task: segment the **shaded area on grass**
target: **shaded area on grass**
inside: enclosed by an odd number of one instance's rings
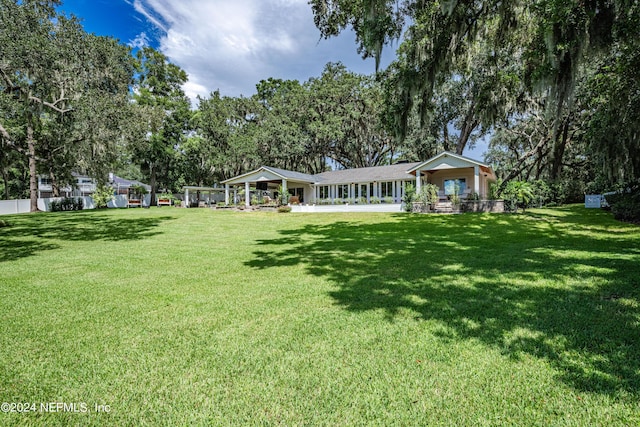
[[[79,212],[48,213],[12,216],[10,227],[0,228],[0,262],[11,261],[30,256],[42,251],[58,249],[60,245],[55,241],[122,241],[142,239],[162,233],[159,227],[163,222],[174,218],[169,216],[114,216],[111,212],[89,211],[77,211]]]
[[[522,215],[396,216],[389,221],[371,223],[344,221],[326,225],[308,225],[294,230],[283,230],[280,239],[260,241],[254,259],[246,264],[257,269],[301,265],[311,274],[328,277],[338,288],[329,294],[341,306],[350,311],[383,310],[390,322],[400,316],[412,316],[418,321],[435,321],[440,325],[431,332],[444,340],[472,339],[497,348],[512,359],[528,355],[548,360],[559,372],[559,379],[578,390],[595,393],[640,395],[640,230],[613,222],[607,214],[571,207]]]

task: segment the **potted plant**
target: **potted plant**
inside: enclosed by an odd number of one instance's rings
[[[174,200],[174,198],[173,194],[167,193],[163,193],[158,197],[157,202],[157,206],[171,206]]]
[[[128,191],[128,206],[133,206],[142,207],[144,197],[147,193],[146,188],[141,185],[137,184],[130,187]]]

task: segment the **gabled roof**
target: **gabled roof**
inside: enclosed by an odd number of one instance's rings
[[[441,164],[449,157],[457,163],[466,163],[470,166],[483,166],[488,168],[488,166],[478,161],[452,152],[445,151],[423,162],[417,164],[412,168],[411,168],[406,172],[413,173],[418,170],[428,170],[428,166],[439,163]]]
[[[112,185],[114,185],[117,187],[124,188],[128,188],[134,186],[140,186],[144,187],[147,191],[151,191],[151,186],[149,185],[136,180],[130,180],[119,177],[115,175],[113,175]]]
[[[262,172],[267,172],[271,174],[275,175],[276,178],[289,180],[310,183],[314,183],[315,181],[313,176],[308,174],[276,168],[265,166],[261,166],[261,167],[253,171],[228,179],[221,182],[223,184],[229,183],[233,181],[242,181],[242,179],[254,175],[258,176]],[[264,179],[256,179],[259,180],[266,180]]]
[[[271,167],[263,166],[263,168],[272,172],[286,179],[291,180],[306,182],[313,183],[316,177],[313,175],[292,171],[276,168]]]
[[[350,169],[323,172],[314,176],[316,184],[325,185],[366,182],[382,181],[405,180],[408,178],[408,170],[420,164],[418,161],[413,163],[401,163],[390,165]]]
[[[383,181],[407,180],[418,171],[432,171],[445,169],[470,168],[477,166],[494,180],[495,176],[491,167],[473,159],[450,152],[445,151],[424,162],[400,163],[390,165],[349,169],[323,172],[319,174],[313,175],[266,166],[262,166],[256,170],[222,181],[223,184],[235,184],[245,182],[274,181],[283,179],[293,181],[319,185],[326,185],[360,183]]]

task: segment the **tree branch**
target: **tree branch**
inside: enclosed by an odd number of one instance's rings
[[[537,154],[543,149],[550,139],[549,137],[543,137],[534,148],[530,150],[520,157],[516,165],[514,166],[509,174],[503,181],[499,188],[499,192],[501,192],[505,189],[508,182],[519,174],[526,166],[522,167],[525,161]]]
[[[16,144],[14,140],[11,137],[7,130],[3,127],[0,122],[0,135],[5,142],[8,147],[28,157],[33,157],[28,151]],[[37,156],[33,156],[34,159],[40,162],[44,162],[46,160]]]
[[[61,108],[56,105],[57,104],[69,99],[62,97],[52,103],[41,99],[32,95],[29,95],[29,100],[37,102],[50,108],[57,112],[61,113],[62,114],[69,112],[73,110],[72,108],[67,109]]]

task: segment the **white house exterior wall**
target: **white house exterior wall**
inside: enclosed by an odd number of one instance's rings
[[[466,169],[448,170],[440,170],[429,175],[429,182],[436,185],[440,190],[444,190],[444,181],[448,179],[457,179],[464,178],[466,181],[466,188],[467,193],[471,193],[475,192],[475,173],[474,168],[464,168]],[[478,194],[483,198],[486,198],[489,194],[488,188],[489,182],[481,170],[479,176]]]

